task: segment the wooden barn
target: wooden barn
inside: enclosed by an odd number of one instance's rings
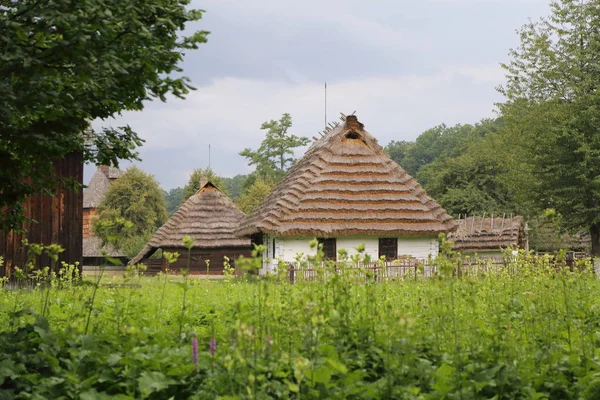
[[[121,261],[126,262],[125,256],[121,251],[106,247],[103,247],[101,239],[95,235],[92,228],[93,224],[93,220],[97,217],[97,208],[104,198],[110,185],[124,173],[116,167],[101,165],[96,170],[83,194],[83,265],[100,265],[104,262],[103,257],[104,252],[111,257],[121,259]]]
[[[254,212],[243,221],[237,233],[244,235],[253,235],[268,248],[264,255],[263,272],[274,271],[278,258],[293,264],[297,254],[309,255],[316,252],[309,247],[309,241],[315,237],[322,243],[325,255],[332,260],[336,258],[337,250],[344,249],[351,254],[358,245],[365,244],[365,253],[375,260],[383,256],[389,261],[404,256],[422,259],[437,255],[439,250],[438,234],[452,232],[456,227],[454,221],[439,204],[432,199],[412,177],[386,154],[375,138],[368,133],[353,114],[342,118],[343,123],[336,125],[324,133],[308,150]]]
[[[82,261],[82,212],[83,196],[82,189],[73,191],[65,187],[58,187],[53,195],[39,193],[31,196],[26,204],[25,216],[32,222],[26,222],[23,227],[24,233],[19,233],[14,231],[6,232],[0,231],[0,256],[4,257],[4,265],[0,267],[0,276],[11,276],[15,266],[22,267],[27,263],[27,249],[23,244],[24,238],[30,243],[36,243],[45,245],[59,244],[66,250],[59,256],[59,261],[64,261],[71,264]],[[58,176],[71,178],[83,185],[83,157],[81,152],[73,152],[62,159],[54,161],[55,172]],[[50,266],[50,259],[45,253],[37,258],[36,267]]]
[[[508,248],[518,248],[528,250],[528,236],[524,219],[520,216],[506,217],[490,217],[486,218],[478,216],[472,216],[458,220],[458,229],[454,232],[448,235],[448,238],[453,241],[453,249],[463,254],[472,255],[476,254],[483,257],[498,257],[502,256],[504,250]]]
[[[159,228],[148,243],[129,263],[134,264],[142,262],[159,249],[169,252],[176,252],[180,254],[179,260],[168,267],[172,270],[177,271],[187,267],[188,257],[188,251],[183,245],[183,236],[189,236],[195,240],[191,252],[190,274],[205,274],[207,270],[207,260],[209,274],[223,274],[224,255],[231,259],[231,266],[234,267],[234,260],[241,255],[250,256],[251,250],[250,238],[234,234],[240,222],[245,216],[225,194],[209,181],[203,180],[198,192],[185,201],[163,226]],[[164,258],[161,265],[166,266]]]

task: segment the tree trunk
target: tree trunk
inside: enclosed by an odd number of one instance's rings
[[[598,223],[591,226],[590,227],[590,232],[592,249],[591,251],[592,257],[596,258],[600,257],[600,224]]]

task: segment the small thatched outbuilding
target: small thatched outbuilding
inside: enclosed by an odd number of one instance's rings
[[[448,238],[454,242],[453,249],[464,254],[476,254],[481,256],[490,257],[501,256],[503,251],[508,248],[518,248],[528,250],[528,238],[525,221],[522,216],[504,217],[490,217],[486,218],[478,216],[472,216],[458,220],[458,229],[454,232],[449,234]]]
[[[326,256],[334,260],[338,249],[344,249],[352,253],[358,245],[365,244],[365,253],[375,260],[383,256],[392,260],[405,255],[417,258],[425,258],[439,254],[438,235],[455,229],[455,222],[438,203],[432,199],[414,179],[385,153],[375,138],[368,133],[353,114],[342,118],[343,122],[331,129],[315,142],[253,213],[243,221],[237,233],[244,235],[254,235],[255,240],[267,246],[264,261],[264,271],[272,270],[276,263],[268,261],[279,259],[293,263],[297,254],[315,254],[308,244],[311,238],[317,237],[322,244]]]
[[[188,251],[183,244],[183,237],[188,236],[195,240],[191,252],[190,273],[206,273],[208,260],[210,274],[222,274],[224,257],[229,257],[232,268],[236,258],[241,255],[250,256],[251,250],[251,239],[234,233],[240,222],[245,216],[225,194],[209,181],[203,180],[199,191],[184,202],[162,227],[158,229],[146,246],[129,263],[136,264],[149,257],[159,249],[169,252],[178,252],[180,256],[177,262],[168,267],[173,270],[187,269]]]

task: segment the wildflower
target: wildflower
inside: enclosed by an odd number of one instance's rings
[[[212,338],[210,341],[209,347],[209,351],[212,356],[214,356],[216,352],[216,339]]]
[[[193,355],[192,353],[193,361],[196,371],[198,368],[198,339],[194,337],[193,339],[192,337],[192,347]]]

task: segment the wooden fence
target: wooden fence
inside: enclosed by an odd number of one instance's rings
[[[390,260],[384,263],[373,262],[352,267],[343,267],[339,265],[329,267],[323,263],[317,268],[289,263],[286,270],[280,272],[279,278],[288,280],[292,283],[303,281],[325,281],[335,274],[345,273],[350,274],[358,280],[365,280],[369,279],[380,281],[394,279],[411,279],[428,278],[439,274],[438,266],[434,264],[430,265],[427,259],[407,259]],[[503,273],[518,274],[518,264],[504,257],[488,257],[486,258],[468,258],[460,260],[451,267],[451,272],[454,276],[463,277]],[[586,257],[586,253],[579,253],[572,256],[568,256],[562,260],[550,257],[537,257],[532,260],[538,263],[545,262],[556,269],[567,268],[574,270],[577,260]],[[147,267],[144,275],[152,276],[166,269],[167,264],[165,259],[148,259],[143,262]],[[206,275],[206,271],[192,271],[191,275]],[[171,268],[170,273],[179,274],[180,270],[176,268]],[[239,276],[244,275],[237,267],[234,275]],[[220,275],[220,271],[210,271],[208,275]]]
[[[403,259],[386,262],[382,264],[377,262],[348,267],[341,267],[337,265],[328,268],[324,263],[318,268],[307,268],[290,263],[286,272],[286,278],[292,283],[300,281],[323,281],[328,279],[334,274],[346,273],[360,280],[370,279],[378,281],[394,279],[410,279],[429,278],[440,273],[436,264],[429,264],[427,259],[420,260],[416,259]],[[489,257],[487,258],[476,258],[459,260],[453,265],[449,266],[451,274],[458,277],[464,277],[503,273],[514,274],[520,273],[518,264],[505,257]],[[539,265],[546,263],[556,270],[566,268],[572,271],[576,268],[577,260],[584,258],[583,253],[573,257],[568,257],[562,260],[548,257],[536,257],[531,260]]]

